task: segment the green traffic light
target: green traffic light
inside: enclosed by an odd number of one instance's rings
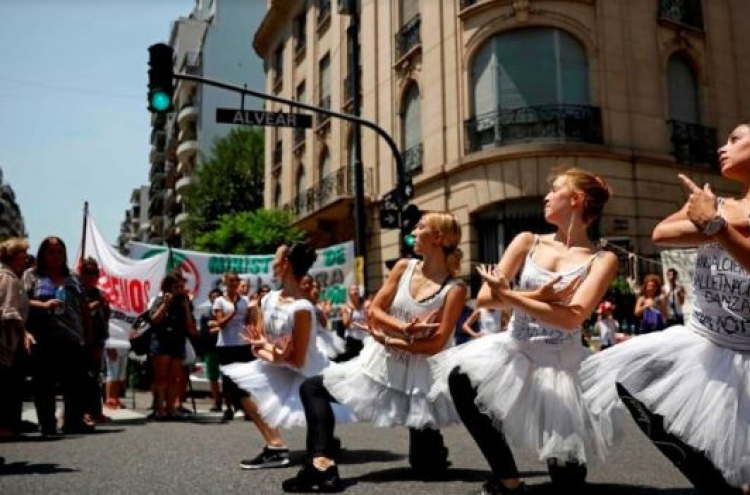
[[[164,92],[160,91],[156,91],[152,93],[150,100],[151,104],[154,110],[159,111],[166,111],[170,107],[171,103],[171,98]]]
[[[416,243],[416,239],[414,235],[409,234],[409,235],[404,236],[404,244],[408,247],[414,247]]]

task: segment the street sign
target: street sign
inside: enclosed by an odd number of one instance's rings
[[[394,189],[390,191],[383,195],[382,202],[383,200],[382,210],[393,210],[398,211],[401,203],[398,199],[397,191],[398,190]]]
[[[297,113],[269,112],[253,110],[249,110],[222,108],[216,108],[216,123],[223,123],[262,126],[282,127],[305,128],[312,128],[312,115]]]
[[[380,225],[382,229],[395,229],[399,228],[398,210],[392,209],[381,208],[380,213]]]

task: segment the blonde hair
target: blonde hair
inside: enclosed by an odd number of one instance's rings
[[[6,264],[10,262],[20,253],[26,253],[29,248],[29,243],[25,238],[14,237],[6,240],[0,243],[0,262]]]
[[[611,188],[602,178],[582,169],[571,167],[559,166],[552,170],[548,180],[551,185],[557,177],[565,177],[568,186],[584,195],[582,218],[587,225],[593,222],[601,216],[604,207],[612,194]]]
[[[462,236],[461,228],[455,216],[451,213],[433,211],[435,212],[426,212],[421,220],[433,230],[442,234],[442,245],[446,258],[447,265],[452,277],[455,277],[460,271],[461,261],[463,254],[459,246]]]

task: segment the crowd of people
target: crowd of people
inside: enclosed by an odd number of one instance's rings
[[[449,212],[427,212],[414,229],[416,258],[396,262],[382,287],[370,298],[356,285],[349,288],[347,304],[340,310],[343,332],[332,331],[330,303],[320,298],[320,285],[309,273],[317,254],[306,242],[280,245],[271,264],[278,289],[264,287],[252,296],[238,274],[226,272],[222,289],[212,291],[210,308],[196,320],[180,273],[168,273],[148,312],[152,334],[148,352],[153,372],[154,420],[177,420],[186,381],[185,362],[187,341],[199,341],[206,362],[215,412],[224,412],[226,420],[241,410],[266,443],[259,455],[239,463],[244,470],[280,467],[291,463],[283,429],[306,427],[306,459],[298,474],[282,483],[285,492],[336,492],[344,490],[338,463],[341,445],[334,428],[342,422],[367,422],[376,427],[406,427],[409,432],[408,461],[417,479],[442,479],[452,463],[440,429],[462,423],[489,464],[490,475],[482,494],[527,494],[513,455],[519,449],[534,452],[547,467],[553,486],[561,493],[580,493],[589,470],[605,459],[628,415],[701,494],[750,494],[750,338],[744,330],[750,314],[744,290],[750,268],[750,124],[737,127],[719,152],[724,177],[744,185],[743,195],[736,199],[716,197],[708,184],[700,188],[685,176],[678,177],[690,194],[684,207],[655,226],[653,241],[662,246],[698,246],[691,313],[684,314],[686,292],[673,269],[667,271],[665,284],[653,273],[643,279],[632,313],[640,322],[632,338],[623,339],[614,304],[604,297],[618,270],[618,257],[589,240],[588,229],[600,216],[612,193],[604,179],[578,168],[554,170],[543,205],[545,220],[556,228],[552,234],[521,233],[512,240],[499,263],[477,267],[482,281],[474,309],[467,306],[470,291],[460,276],[462,227]],[[0,244],[0,386],[9,400],[0,406],[0,439],[19,434],[22,366],[30,369],[41,434],[56,435],[55,394],[58,383],[64,400],[63,432],[86,432],[105,419],[98,379],[104,361],[109,375],[105,407],[120,407],[123,353],[106,351],[108,307],[95,283],[98,267],[93,259],[82,260],[78,275],[70,272],[64,242],[54,237],[43,240],[34,264],[29,266],[26,241],[13,238]],[[591,352],[582,331],[594,314],[600,352]]]

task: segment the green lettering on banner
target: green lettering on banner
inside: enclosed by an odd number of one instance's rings
[[[343,285],[332,285],[323,290],[321,294],[321,300],[326,300],[330,301],[334,305],[341,305],[346,303],[347,295],[347,288]]]
[[[344,247],[336,247],[323,252],[324,258],[324,266],[329,267],[339,265],[343,265],[346,261],[346,255]]]

